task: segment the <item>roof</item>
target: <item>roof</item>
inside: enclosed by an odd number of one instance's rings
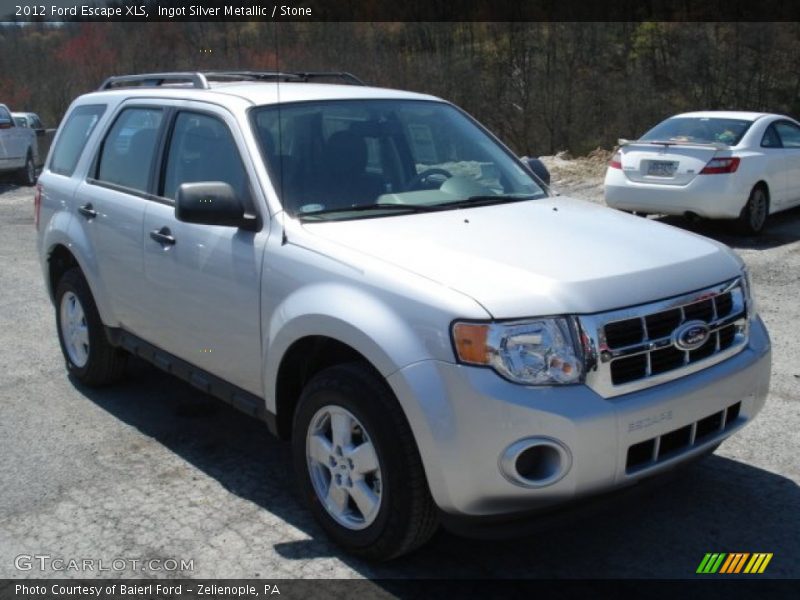
[[[219,102],[222,96],[241,99],[253,105],[260,105],[320,100],[355,99],[397,99],[440,100],[434,96],[392,89],[363,86],[311,83],[238,81],[236,82],[210,82],[210,89],[199,89],[185,85],[163,85],[156,87],[136,86],[114,88],[87,94],[85,98],[109,97],[127,98],[134,97],[150,97],[193,99]]]
[[[753,121],[766,116],[780,116],[769,113],[742,111],[694,111],[675,115],[670,118],[712,118],[735,119]]]

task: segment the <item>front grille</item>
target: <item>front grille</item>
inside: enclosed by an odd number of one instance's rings
[[[726,283],[673,299],[588,317],[581,317],[581,325],[584,331],[593,334],[587,337],[589,345],[595,343],[596,356],[595,368],[587,373],[587,383],[606,398],[673,379],[717,363],[742,349],[747,340],[747,310],[742,282],[737,279]],[[681,325],[694,322],[707,328],[708,337],[699,348],[676,338],[681,337]]]
[[[732,428],[738,420],[741,408],[741,402],[737,402],[726,409],[713,414],[691,424],[630,446],[627,453],[626,468],[626,473],[631,474],[652,466],[686,452],[696,446],[707,442],[723,432]]]

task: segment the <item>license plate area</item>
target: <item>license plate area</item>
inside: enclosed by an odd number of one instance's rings
[[[673,177],[677,170],[678,162],[676,161],[660,161],[653,160],[649,161],[646,161],[645,172],[647,176],[660,177]]]

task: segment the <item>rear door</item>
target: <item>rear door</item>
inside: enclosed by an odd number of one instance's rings
[[[800,203],[800,127],[795,123],[786,120],[782,120],[774,123],[775,130],[780,138],[783,148],[783,158],[785,166],[786,180],[786,194],[783,202],[780,203],[780,208],[787,208]]]
[[[155,158],[164,119],[165,107],[128,101],[118,108],[100,144],[86,178],[78,187],[75,194],[75,222],[84,229],[98,257],[98,271],[113,307],[114,315],[121,326],[133,332],[138,331],[148,320],[141,308],[142,287],[144,283],[142,256],[143,219],[148,196],[154,177]]]
[[[179,110],[172,120],[164,155],[158,198],[148,202],[144,225],[144,268],[145,272],[143,308],[149,318],[140,335],[160,348],[254,394],[262,394],[261,370],[260,283],[264,245],[268,234],[268,226],[257,232],[230,227],[179,222],[175,217],[174,202],[178,186],[186,182],[217,181],[229,183],[254,215],[266,204],[254,196],[258,191],[248,154],[240,151],[244,143],[233,117],[221,107],[192,103]],[[174,242],[164,242],[164,235],[170,236]]]

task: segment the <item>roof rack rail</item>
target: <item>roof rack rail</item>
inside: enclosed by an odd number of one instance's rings
[[[102,91],[128,85],[136,85],[144,87],[159,87],[166,83],[190,83],[195,89],[210,89],[209,80],[233,80],[303,82],[322,79],[339,79],[346,83],[353,85],[367,85],[360,79],[348,72],[290,72],[268,71],[242,71],[179,72],[171,72],[114,76],[107,78],[98,89]]]
[[[326,79],[339,79],[348,84],[355,85],[366,86],[365,82],[356,76],[348,72],[290,72],[256,71],[221,71],[217,72],[206,73],[206,75],[239,76],[250,78],[263,81],[267,80],[293,82],[309,82],[313,80]]]
[[[207,79],[202,73],[196,72],[167,72],[163,73],[157,73],[115,76],[107,78],[98,89],[101,90],[106,90],[126,84],[136,84],[147,87],[157,87],[162,85],[166,82],[187,82],[192,83],[192,87],[200,89],[208,89],[209,85]]]

